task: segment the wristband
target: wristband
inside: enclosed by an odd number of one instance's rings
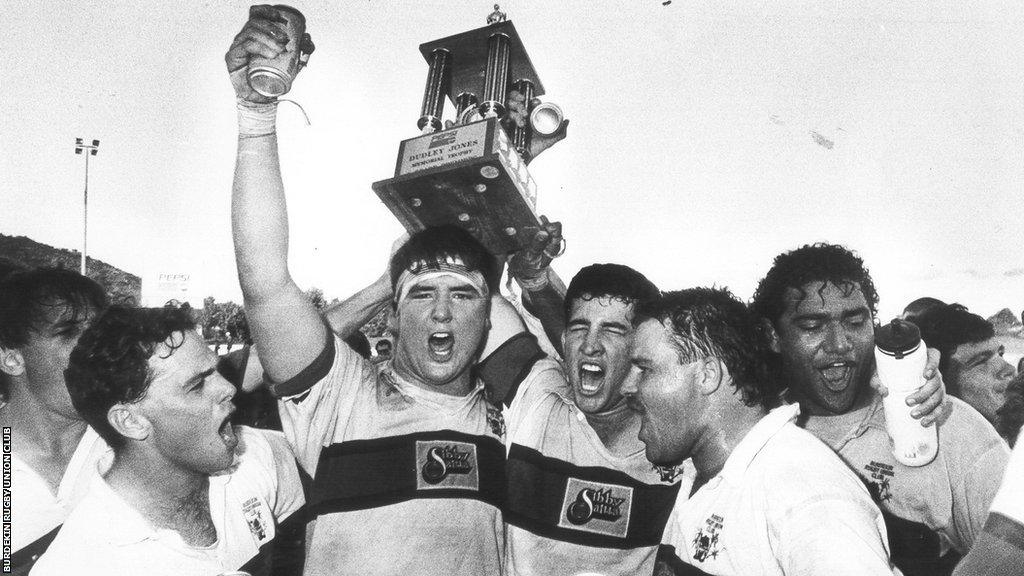
[[[544,268],[538,276],[531,278],[524,278],[516,275],[515,278],[523,290],[530,292],[536,292],[548,286],[549,282],[549,268]]]
[[[276,122],[277,102],[261,103],[254,103],[240,99],[237,101],[238,121],[239,138],[252,138],[276,134]]]

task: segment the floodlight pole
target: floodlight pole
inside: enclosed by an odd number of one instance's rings
[[[83,236],[81,256],[81,267],[80,272],[84,277],[86,274],[87,252],[87,235],[88,213],[88,179],[89,157],[97,155],[99,143],[99,140],[93,140],[91,145],[83,144],[82,138],[76,138],[75,154],[82,154],[84,150],[89,152],[85,154],[85,174],[83,198]]]

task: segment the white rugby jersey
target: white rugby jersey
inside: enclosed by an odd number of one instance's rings
[[[483,363],[482,371],[489,387],[493,378],[518,378],[528,369],[524,378],[501,389],[518,388],[508,410],[508,498],[505,516],[507,527],[507,568],[510,574],[555,576],[583,574],[620,575],[651,574],[665,523],[680,490],[686,498],[695,475],[691,463],[675,468],[657,468],[646,459],[642,443],[637,451],[623,458],[610,453],[575,403],[561,366],[521,339],[500,348]],[[497,376],[488,368],[496,362],[502,366]]]
[[[504,497],[504,422],[500,410],[487,401],[481,384],[467,396],[444,395],[404,382],[392,372],[390,362],[374,365],[360,357],[336,337],[332,337],[317,360],[292,380],[272,386],[279,397],[283,428],[303,467],[313,477],[308,506],[317,519],[307,543],[306,573],[313,574],[491,575],[503,573],[504,528],[500,511]]]
[[[86,493],[98,462],[109,451],[109,447],[91,427],[87,427],[74,452],[59,483],[57,493],[52,492],[49,483],[14,453],[11,459],[12,476],[11,495],[11,521],[12,569],[25,570],[43,554],[70,512]]]
[[[115,493],[101,476],[113,462],[112,457],[100,462],[100,474],[93,474],[88,492],[66,521],[54,541],[32,570],[31,576],[136,576],[212,576],[240,569],[254,576],[270,576],[271,545],[276,535],[276,525],[302,506],[304,501],[295,461],[282,433],[236,426],[239,441],[235,462],[230,468],[209,478],[210,513],[217,533],[217,542],[210,547],[198,548],[187,545],[176,531],[153,528],[143,516]]]
[[[678,500],[665,532],[664,543],[674,546],[680,559],[711,575],[805,575],[854,576],[892,574],[883,519],[862,483],[825,444],[792,423],[800,410],[794,404],[776,408],[758,422],[737,445],[720,472],[686,500]]]
[[[892,452],[892,443],[885,428],[885,418],[881,398],[876,395],[874,403],[843,416],[809,416],[804,427],[829,445],[866,483],[876,502],[885,511],[894,562],[907,576],[948,574],[961,554],[965,554],[982,528],[1009,457],[1009,448],[987,420],[969,405],[952,396],[947,399],[953,404],[953,412],[939,428],[939,449],[935,460],[925,466],[911,467],[897,462]],[[960,554],[946,554],[951,548]]]

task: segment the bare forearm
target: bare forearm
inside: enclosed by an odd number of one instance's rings
[[[563,354],[561,346],[561,338],[565,328],[564,309],[564,291],[560,291],[552,282],[535,291],[523,291],[523,306],[540,321],[549,340],[559,354]]]
[[[257,137],[239,137],[232,200],[232,226],[240,284],[247,301],[255,303],[268,299],[290,281],[287,265],[288,237],[289,233],[283,183],[279,165],[276,134]]]
[[[389,275],[385,274],[368,286],[347,299],[324,310],[323,315],[331,329],[342,338],[349,336],[372,319],[382,309],[389,303],[392,297],[392,292]]]

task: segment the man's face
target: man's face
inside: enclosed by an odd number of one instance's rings
[[[399,303],[395,313],[396,331],[395,369],[400,373],[432,386],[444,386],[463,374],[469,369],[476,356],[488,327],[489,298],[468,281],[457,276],[443,275],[426,279],[415,285]]]
[[[35,329],[30,331],[27,343],[19,349],[22,354],[27,385],[27,392],[50,410],[69,418],[80,419],[72,404],[64,379],[64,371],[68,366],[70,354],[81,335],[96,316],[96,310],[90,307],[86,308],[84,312],[76,315],[74,309],[63,301],[55,301],[43,306],[43,320]]]
[[[950,359],[951,372],[960,390],[960,398],[976,409],[991,422],[996,422],[996,411],[1004,404],[1007,386],[1015,375],[1015,369],[1003,359],[1004,346],[993,337],[982,342],[962,344],[956,347]]]
[[[874,368],[874,337],[872,315],[866,299],[858,283],[853,283],[836,286],[831,283],[813,282],[802,286],[806,297],[801,298],[800,291],[790,288],[785,295],[786,307],[775,327],[778,335],[777,350],[782,356],[784,376],[793,396],[808,413],[818,415],[843,414],[859,406],[858,401],[866,401]]]
[[[636,330],[631,358],[634,370],[623,387],[630,406],[641,415],[641,426],[638,437],[644,443],[648,460],[657,465],[675,465],[692,455],[702,424],[703,408],[706,404],[699,390],[700,362],[682,364],[677,348],[672,344],[668,330],[661,322],[648,318]]]
[[[236,389],[216,371],[217,357],[205,344],[195,331],[190,330],[185,333],[174,333],[170,342],[179,346],[173,349],[165,344],[158,346],[149,360],[149,366],[154,378],[143,398],[137,402],[138,408],[151,424],[152,432],[147,440],[152,442],[168,464],[183,470],[203,474],[211,474],[224,469],[232,464],[237,438],[228,419],[235,409],[232,400]]]
[[[591,298],[587,296],[572,301],[568,321],[562,340],[566,363],[566,370],[578,408],[588,414],[601,413],[622,405],[624,401],[620,390],[623,381],[630,372],[630,351],[633,334],[632,321],[634,314],[634,304],[610,297]]]

